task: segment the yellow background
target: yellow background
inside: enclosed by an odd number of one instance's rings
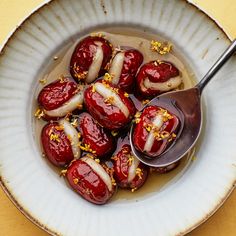
[[[0,187],[0,236],[44,236],[48,234],[38,228],[25,218],[13,205],[7,198]],[[222,207],[206,222],[189,234],[189,236],[236,236],[236,192],[235,190]],[[23,18],[29,14],[33,9],[43,2],[43,0],[0,0],[0,45],[4,41],[10,32],[15,29],[15,28]],[[225,30],[232,38],[236,37],[236,0],[192,0],[194,2],[216,19]]]

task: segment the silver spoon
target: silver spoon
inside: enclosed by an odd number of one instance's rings
[[[163,153],[156,158],[151,158],[142,153],[135,149],[133,141],[133,134],[135,123],[132,124],[130,131],[130,141],[133,154],[142,162],[149,166],[156,167],[163,167],[171,164],[181,159],[193,147],[197,140],[200,134],[202,125],[202,118],[201,95],[203,90],[208,83],[213,77],[222,67],[229,59],[233,55],[236,50],[236,38],[202,79],[196,86],[190,89],[179,91],[169,92],[162,95],[156,97],[149,102],[141,111],[141,112],[148,106],[152,105],[156,106],[160,106],[168,110],[179,117],[181,122],[181,126],[177,136],[174,143]]]

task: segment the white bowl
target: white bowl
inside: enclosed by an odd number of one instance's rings
[[[122,235],[148,236],[182,235],[188,232],[208,218],[223,202],[232,190],[236,179],[236,125],[235,121],[236,109],[236,59],[234,58],[224,67],[204,92],[205,108],[205,128],[200,147],[196,155],[197,159],[180,175],[163,189],[150,195],[129,200],[112,201],[104,206],[96,206],[89,203],[77,196],[41,157],[33,137],[32,128],[32,101],[38,75],[42,71],[50,57],[72,37],[80,36],[102,26],[113,26],[117,25],[133,27],[141,30],[145,29],[169,39],[182,53],[199,79],[220,55],[230,42],[226,35],[213,21],[197,8],[185,1],[175,0],[118,0],[114,1],[108,0],[97,1],[93,0],[54,0],[44,6],[30,16],[16,31],[8,41],[3,49],[0,59],[0,129],[0,162],[1,184],[8,195],[18,208],[30,219],[39,226],[54,235],[82,236],[103,235],[117,236]]]

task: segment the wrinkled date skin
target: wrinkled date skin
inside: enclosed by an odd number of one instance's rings
[[[63,80],[57,80],[44,87],[41,91],[38,97],[38,101],[39,105],[41,105],[43,109],[48,110],[53,110],[58,108],[71,99],[77,92],[77,85],[74,81],[69,78],[63,78]]]
[[[51,163],[55,165],[55,166],[62,167],[69,164],[74,158],[73,152],[72,150],[71,143],[64,131],[59,128],[57,128],[61,126],[56,122],[52,123],[50,123],[44,126],[44,127],[41,134],[41,141],[42,145],[45,155]]]
[[[134,130],[133,139],[134,144],[136,149],[144,153],[150,157],[157,157],[165,151],[170,145],[174,140],[178,131],[179,126],[180,122],[178,118],[174,115],[168,112],[168,114],[170,114],[172,118],[169,119],[163,122],[163,124],[159,130],[159,134],[167,134],[165,137],[163,136],[154,137],[153,140],[150,150],[145,150],[145,145],[148,139],[149,135],[152,135],[154,131],[152,129],[148,131],[148,127],[153,127],[153,121],[157,116],[158,113],[162,108],[155,106],[150,106],[146,108],[145,108],[142,114],[141,115],[140,120],[136,125]],[[175,135],[174,137],[171,135]]]
[[[180,164],[180,161],[178,161],[174,163],[164,167],[151,167],[151,172],[157,173],[159,174],[163,174],[168,173],[173,170],[177,168]]]
[[[108,41],[102,37],[94,36],[88,36],[79,42],[74,51],[71,58],[70,65],[70,72],[73,78],[78,81],[84,81],[88,83],[91,83],[94,79],[95,81],[96,77],[101,76],[105,73],[107,65],[111,59],[112,55],[112,50],[113,52],[112,46],[109,41]],[[94,78],[89,81],[88,82],[86,78],[89,70],[95,58],[96,53],[99,45],[101,46],[103,54],[103,58],[102,63],[100,68],[98,68],[98,74]]]
[[[43,88],[39,94],[38,98],[38,102],[39,106],[43,111],[43,119],[48,121],[51,120],[57,120],[69,114],[75,110],[82,108],[83,100],[83,87],[81,86],[79,87],[75,81],[68,77],[64,77],[51,83]]]
[[[78,128],[81,133],[83,139],[82,142],[88,145],[90,145],[90,148],[94,151],[96,152],[93,154],[100,158],[101,157],[105,157],[109,154],[112,153],[115,148],[116,144],[116,142],[113,136],[96,122],[93,118],[89,113],[82,113],[79,117],[79,126]]]
[[[116,89],[117,93],[114,92],[115,95],[118,96],[126,108],[127,112],[128,112],[128,116],[127,116],[122,112],[118,106],[107,103],[105,98],[99,93],[95,90],[94,92],[93,90],[93,86],[91,86],[85,90],[84,97],[84,101],[87,109],[92,116],[104,127],[110,130],[116,130],[125,127],[132,119],[136,111],[136,109],[132,101],[127,97],[126,97],[124,92],[120,89],[119,89],[115,86],[108,83],[105,83],[109,86],[109,90]],[[103,82],[101,81],[99,81],[94,84],[95,87],[97,83],[103,84]]]
[[[142,53],[135,49],[131,49],[127,50],[124,50],[124,52],[118,52],[116,56],[114,57],[118,56],[119,53],[123,53],[124,55],[124,57],[122,69],[119,77],[117,86],[125,90],[126,91],[131,92],[133,88],[132,89],[133,86],[136,74],[140,66],[143,62],[143,57]],[[111,67],[113,70],[113,64],[112,62]],[[114,63],[114,67],[116,66]]]
[[[71,163],[71,164],[67,170],[66,176],[69,183],[73,189],[85,199],[88,201],[98,205],[105,204],[112,196],[115,190],[114,186],[111,191],[108,188],[106,184],[96,171],[89,165],[82,158]]]
[[[144,184],[147,179],[149,171],[149,167],[146,166],[142,163],[136,159],[136,161],[133,159],[135,158],[132,154],[130,145],[126,144],[125,145],[124,144],[119,152],[114,156],[112,158],[113,163],[114,167],[114,177],[119,187],[124,188],[135,189],[135,190],[140,188]],[[133,165],[137,168],[132,168],[133,166],[131,165]],[[130,178],[131,174],[133,176]]]
[[[180,77],[179,78],[180,73],[179,71],[172,63],[163,61],[164,62],[159,62],[153,61],[143,65],[140,69],[137,75],[136,80],[137,85],[140,92],[143,96],[147,96],[152,97],[168,91],[172,90],[176,88],[180,85],[182,81]],[[156,84],[160,84],[160,86],[156,88],[150,87],[146,87],[144,83],[144,82],[147,78],[151,83]],[[174,78],[177,78],[173,81],[170,80]]]

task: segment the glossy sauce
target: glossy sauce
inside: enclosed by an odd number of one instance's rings
[[[111,43],[114,47],[121,46],[125,46],[132,47],[139,50],[144,55],[144,63],[155,60],[165,60],[171,62],[180,70],[183,82],[178,89],[191,88],[194,84],[194,76],[190,69],[186,65],[183,61],[177,49],[173,45],[173,50],[169,53],[165,55],[160,55],[157,53],[150,50],[150,40],[166,41],[161,38],[161,37],[141,31],[139,31],[127,28],[115,28],[106,28],[94,33],[102,33]],[[57,79],[62,75],[65,76],[70,76],[69,67],[71,56],[76,46],[80,39],[72,40],[65,45],[57,54],[52,56],[47,63],[48,66],[42,71],[37,80],[46,80],[45,84],[38,83],[37,87],[35,90],[32,109],[33,125],[33,131],[34,137],[42,153],[40,141],[40,135],[42,128],[46,123],[41,120],[34,119],[34,113],[37,107],[37,97],[41,89],[48,84]],[[193,155],[193,151],[183,158],[180,165],[174,170],[168,173],[164,174],[151,173],[149,176],[147,181],[142,188],[133,193],[128,190],[123,190],[119,189],[112,199],[113,200],[129,199],[132,200],[155,193],[177,178],[182,175],[190,162]],[[143,106],[142,102],[133,95],[129,95],[133,101],[137,109],[140,110]],[[122,143],[123,146],[123,139],[128,140],[124,131],[118,141],[117,150]],[[53,167],[51,168],[59,173],[59,169]]]

